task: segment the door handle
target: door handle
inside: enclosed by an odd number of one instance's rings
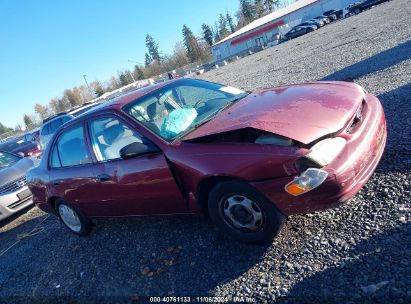
[[[112,178],[107,174],[99,174],[101,175],[97,175],[96,179],[101,182],[109,181]]]

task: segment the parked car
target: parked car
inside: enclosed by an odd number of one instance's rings
[[[324,23],[318,20],[312,21],[308,20],[310,21],[307,21],[298,25],[299,27],[303,26],[301,27],[308,26],[312,26],[316,29],[317,29],[322,26],[324,25]]]
[[[5,151],[12,153],[17,154],[23,157],[40,157],[42,154],[40,147],[36,141],[25,141],[25,137],[17,137],[0,144],[0,150]]]
[[[388,0],[366,0],[362,2],[357,2],[351,5],[346,8],[346,13],[345,17],[347,17],[354,14],[358,14],[364,10],[381,3],[386,1]]]
[[[31,200],[32,195],[26,184],[26,172],[37,164],[33,158],[23,158],[17,155],[4,151],[0,151],[0,221],[34,203]]]
[[[316,17],[315,17],[312,19],[320,20],[324,22],[325,24],[329,24],[331,22],[330,18],[326,17],[328,16],[321,15]]]
[[[40,145],[41,149],[45,149],[45,148],[52,136],[57,130],[57,129],[65,123],[74,118],[74,116],[66,113],[59,113],[59,114],[49,117],[43,120],[43,123],[40,132]]]
[[[333,17],[332,21],[333,20],[339,19],[342,18],[343,14],[343,10],[339,10],[331,9],[333,10],[329,10],[323,13],[323,15],[327,17],[334,16],[335,16],[335,19]]]
[[[99,105],[102,103],[100,102],[95,102],[93,103],[86,103],[76,107],[68,111],[68,114],[74,116],[72,117],[76,117]]]
[[[3,143],[15,138],[15,136],[8,136],[8,137],[1,139],[0,138],[0,143]]]
[[[57,214],[67,228],[82,236],[90,231],[92,218],[99,217],[164,214],[186,214],[207,212],[218,228],[243,242],[266,242],[278,234],[287,215],[312,212],[336,206],[354,196],[368,180],[379,162],[386,143],[386,126],[383,109],[378,99],[354,83],[336,82],[317,82],[266,89],[250,93],[224,85],[186,78],[169,81],[123,96],[70,121],[57,131],[47,148],[39,166],[29,171],[27,175],[35,204],[44,211]]]
[[[312,19],[305,22],[309,22],[310,24],[314,24],[318,26],[319,27],[321,27],[325,25],[325,22],[321,20],[317,19]]]
[[[39,144],[39,142],[40,128],[36,128],[26,133],[22,136],[22,139],[26,142],[35,142]]]
[[[293,39],[306,34],[307,33],[311,32],[317,29],[318,28],[314,25],[311,25],[307,26],[297,26],[293,28],[283,36],[287,40]]]

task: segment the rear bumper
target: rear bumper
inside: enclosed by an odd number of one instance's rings
[[[32,197],[31,195],[22,199],[18,198],[18,194],[22,193],[28,189],[27,185],[17,191],[1,195],[0,196],[0,221],[23,209],[33,204]]]
[[[324,168],[329,173],[326,181],[318,187],[309,192],[299,196],[293,196],[289,194],[284,190],[284,186],[295,178],[289,177],[273,180],[253,183],[253,186],[263,193],[268,198],[286,215],[308,213],[334,207],[343,202],[348,200],[358,193],[368,180],[376,168],[382,156],[385,147],[387,134],[385,116],[381,105],[378,99],[372,95],[366,95],[366,114],[360,127],[352,134],[341,133],[340,136],[346,138],[347,142],[346,146],[340,154],[334,161]]]

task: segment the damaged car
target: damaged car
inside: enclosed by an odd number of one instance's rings
[[[369,179],[381,158],[386,142],[386,124],[383,109],[378,99],[355,83],[339,82],[317,82],[283,86],[248,92],[229,86],[193,79],[177,79],[143,88],[105,103],[63,125],[55,134],[44,152],[40,165],[29,172],[27,176],[34,202],[40,209],[57,215],[68,229],[81,236],[90,233],[93,218],[148,215],[207,213],[219,229],[240,241],[253,243],[269,241],[279,233],[287,216],[308,213],[334,207],[353,197]]]

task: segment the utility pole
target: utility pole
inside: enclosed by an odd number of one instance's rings
[[[134,83],[136,81],[134,77],[132,72],[130,70],[129,73]]]
[[[83,74],[83,77],[87,86],[89,92],[94,96],[94,94],[91,90],[86,78],[86,76],[87,75]]]

